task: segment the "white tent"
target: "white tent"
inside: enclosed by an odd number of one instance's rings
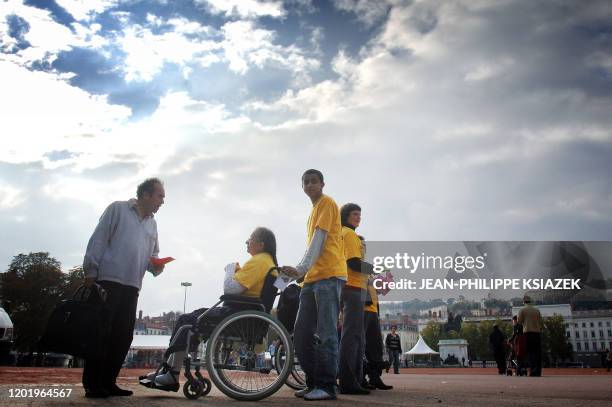
[[[134,335],[130,350],[165,350],[168,348],[170,337],[170,335]]]
[[[404,355],[430,355],[432,354],[437,355],[440,353],[433,350],[426,344],[421,335],[419,335],[419,338],[417,342],[413,348],[407,352],[404,353]]]

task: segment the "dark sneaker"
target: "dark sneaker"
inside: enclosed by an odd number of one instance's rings
[[[108,392],[109,396],[132,396],[133,392],[130,390],[122,389],[115,384],[103,388]]]
[[[375,387],[376,389],[383,390],[388,390],[393,389],[393,386],[387,385],[381,380],[378,381],[373,383],[372,383]]]
[[[95,388],[90,388],[86,389],[85,396],[87,398],[105,398],[109,397],[109,393],[103,388],[101,387],[97,388],[93,387]]]
[[[370,394],[370,391],[369,390],[362,387],[358,387],[360,388],[352,389],[340,390],[340,393],[343,394],[362,395],[366,395]]]

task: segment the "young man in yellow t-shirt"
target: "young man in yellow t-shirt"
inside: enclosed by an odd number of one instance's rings
[[[299,308],[294,333],[294,342],[297,356],[306,375],[306,389],[296,392],[296,397],[303,397],[307,400],[336,400],[336,379],[338,368],[338,347],[337,326],[340,303],[340,295],[347,278],[347,272],[341,232],[340,212],[334,200],[322,192],[324,184],[323,175],[319,170],[306,170],[302,177],[302,188],[311,200],[313,207],[307,224],[308,248],[303,258],[295,268],[287,266],[283,267],[283,273],[296,277],[304,276],[304,285],[301,291]]]

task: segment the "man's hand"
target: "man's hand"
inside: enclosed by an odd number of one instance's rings
[[[94,277],[86,277],[84,280],[84,286],[88,288],[92,286],[95,284],[96,278]]]
[[[154,274],[156,276],[163,272],[165,265],[163,264],[159,265],[157,265],[153,266]]]
[[[291,266],[284,266],[282,267],[281,268],[281,272],[284,274],[289,276],[293,278],[298,278],[300,277],[299,273],[297,269]]]

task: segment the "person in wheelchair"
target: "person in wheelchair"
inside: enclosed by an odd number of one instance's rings
[[[246,242],[248,253],[252,256],[241,268],[238,263],[230,264],[225,268],[226,273],[224,281],[224,294],[238,295],[246,297],[259,298],[267,275],[270,270],[278,266],[276,255],[276,241],[274,233],[269,229],[262,227],[257,227]],[[179,330],[181,326],[190,325],[195,325],[198,319],[209,308],[202,308],[179,317],[170,340],[171,347],[166,351],[168,369],[161,369],[162,373],[157,375],[153,372],[141,378],[141,383],[148,388],[147,381],[154,380],[155,387],[164,390],[178,390],[178,379],[186,353],[188,329]],[[232,304],[228,306],[224,302],[224,305],[212,309],[200,320],[200,330],[205,336],[210,334],[217,323],[230,314],[242,310],[240,304]],[[196,340],[190,346],[194,348],[198,345]],[[179,337],[175,338],[178,332]]]

